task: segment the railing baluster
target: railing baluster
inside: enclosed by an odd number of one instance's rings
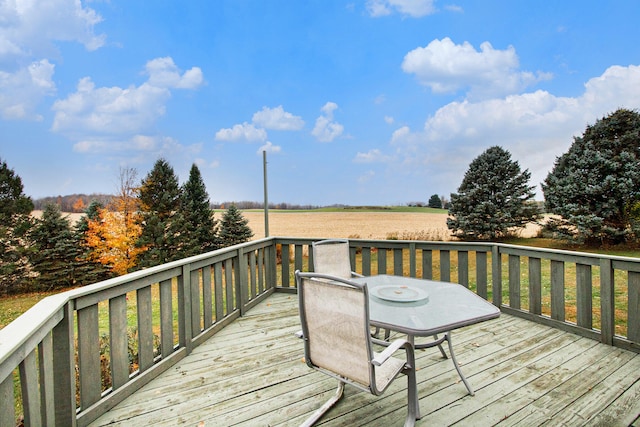
[[[129,379],[130,367],[129,368],[128,345],[127,304],[126,294],[109,299],[109,329],[110,351],[110,359],[112,382],[112,388],[115,390],[126,384]]]
[[[469,268],[468,255],[468,251],[458,251],[458,283],[469,289]]]
[[[378,274],[387,274],[387,250],[383,248],[378,248]]]
[[[290,280],[290,267],[289,269],[290,261],[290,248],[288,244],[281,244],[281,258],[282,276],[281,278],[283,287],[291,287]]]
[[[211,266],[206,266],[201,269],[202,279],[202,287],[203,309],[203,322],[205,330],[212,325],[213,321],[213,302],[212,298],[211,275]]]
[[[41,402],[38,390],[38,385],[36,359],[36,350],[30,352],[19,365],[20,379],[24,416],[24,424],[27,426],[39,426],[43,425],[41,415]]]
[[[82,309],[78,310],[77,314],[78,318],[78,347],[80,390],[80,405],[83,410],[89,407],[100,399],[101,387],[99,352],[98,323],[98,305],[94,304]]]
[[[551,260],[551,318],[556,320],[563,321],[565,320],[565,280],[564,273],[565,263],[562,261]]]
[[[220,321],[225,315],[224,310],[225,305],[224,304],[225,298],[223,282],[222,275],[222,266],[219,262],[214,265],[214,275],[215,297],[215,303],[216,311],[215,315],[216,321]]]
[[[521,293],[520,270],[520,257],[516,255],[509,255],[509,268],[508,272],[509,282],[509,306],[515,309],[521,309]]]
[[[362,251],[362,267],[361,274],[367,276],[371,275],[371,248],[369,247],[365,247],[361,249]]]
[[[138,355],[139,371],[144,372],[152,366],[154,361],[153,352],[153,338],[152,315],[152,306],[151,289],[149,285],[145,287],[137,290],[137,308],[138,330]],[[199,306],[191,309],[197,311]]]
[[[578,325],[585,328],[590,329],[592,328],[593,311],[592,302],[593,298],[592,293],[592,269],[590,265],[576,264],[576,320]]]
[[[451,269],[450,254],[450,250],[440,250],[440,281],[451,282]]]
[[[171,279],[160,281],[160,308],[161,340],[161,353],[163,358],[168,357],[173,351],[174,344],[173,319],[173,296],[172,283]]]
[[[600,292],[601,314],[601,342],[611,345],[613,341],[614,331],[615,326],[614,321],[615,310],[614,291],[614,273],[611,260],[609,259],[600,259]]]
[[[402,276],[404,275],[403,266],[403,249],[401,248],[394,248],[393,251],[394,265],[393,269],[394,271],[394,275]]]
[[[476,251],[476,291],[478,295],[486,299],[487,299],[488,295],[488,291],[487,287],[488,283],[487,258],[487,253],[480,251]]]
[[[640,342],[640,273],[629,271],[628,276],[628,307],[627,330],[627,335],[629,340],[637,342]]]
[[[423,278],[430,280],[433,278],[433,269],[432,265],[433,261],[433,251],[430,249],[423,249],[422,252],[422,260]]]
[[[529,271],[529,311],[534,314],[540,315],[542,311],[542,292],[541,279],[542,275],[541,262],[541,258],[529,257],[528,263]]]
[[[53,349],[52,353],[53,363],[55,422],[55,426],[60,427],[74,427],[76,424],[76,392],[73,319],[73,310],[71,302],[67,302],[62,308],[63,318],[52,330],[52,343]]]
[[[40,387],[41,407],[41,417],[43,425],[55,425],[55,409],[54,392],[53,363],[53,344],[52,335],[50,332],[42,341],[38,346]]]
[[[14,389],[13,374],[11,374],[0,382],[0,426],[12,426],[16,425],[16,419],[14,395]]]

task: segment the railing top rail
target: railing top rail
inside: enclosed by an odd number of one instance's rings
[[[549,256],[558,255],[573,257],[581,257],[595,259],[606,259],[614,261],[638,262],[640,259],[636,257],[629,257],[613,255],[600,254],[576,251],[547,248],[542,248],[499,243],[492,243],[502,249],[511,250],[520,252],[545,254]]]

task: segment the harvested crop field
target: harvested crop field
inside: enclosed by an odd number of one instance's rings
[[[269,211],[269,235],[284,237],[325,238],[395,239],[418,240],[431,240],[442,241],[451,240],[450,233],[446,225],[447,213],[431,213],[421,212],[417,213],[395,212],[293,212]],[[242,211],[242,215],[249,220],[249,225],[254,234],[254,240],[265,237],[264,212],[260,211]],[[519,234],[523,237],[533,237],[537,234],[539,227],[531,224]],[[68,214],[63,214],[74,224],[83,214]],[[41,217],[42,211],[35,211],[31,213],[36,217]],[[216,212],[215,217],[219,221],[222,217],[222,212]]]
[[[449,231],[446,225],[447,214],[429,213],[375,212],[277,212],[269,211],[269,235],[274,236],[316,238],[342,238],[385,239],[392,238],[414,240],[451,240]],[[244,211],[243,216],[249,220],[249,225],[254,233],[254,239],[264,237],[264,214],[260,211]],[[524,237],[535,236],[539,227],[532,224],[520,234]]]

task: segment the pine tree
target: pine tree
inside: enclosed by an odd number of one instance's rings
[[[36,221],[30,233],[30,243],[33,249],[30,253],[31,263],[38,274],[36,288],[40,290],[49,290],[77,285],[77,273],[76,269],[81,252],[73,233],[68,219],[63,217],[57,205],[50,204],[45,207],[42,217]]]
[[[218,230],[218,226],[217,222],[214,218],[214,212],[211,208],[208,194],[199,169],[195,164],[193,164],[190,173],[188,181],[183,185],[182,189],[181,208],[184,221],[182,245],[182,257],[186,257],[208,252],[219,248],[220,244],[217,234]]]
[[[30,198],[23,193],[23,185],[20,177],[9,167],[5,161],[0,161],[0,295],[6,293],[17,291],[19,287],[27,286],[29,272],[28,247],[25,243],[25,236],[32,224],[30,214],[33,209],[33,204]]]
[[[235,205],[231,205],[227,210],[223,216],[220,228],[220,239],[222,247],[226,247],[246,242],[250,240],[253,236],[253,233],[248,225],[248,219],[244,218]]]
[[[593,126],[588,126],[581,137],[576,137],[568,152],[557,158],[553,169],[548,175],[542,186],[547,211],[561,217],[551,222],[550,227],[560,237],[590,244],[615,244],[640,238],[640,218],[637,213],[640,202],[640,114],[632,110],[620,109],[608,116],[599,120]]]
[[[144,249],[139,258],[139,267],[147,267],[158,265],[182,258],[180,250],[180,236],[184,223],[180,208],[181,193],[177,177],[172,167],[163,159],[159,159],[152,170],[142,181],[139,194],[142,232],[137,243],[138,247]]]
[[[522,228],[531,222],[536,221],[539,217],[537,206],[532,201],[534,196],[533,187],[528,185],[530,174],[528,170],[522,171],[517,161],[512,161],[510,153],[497,145],[488,149],[472,161],[456,194],[451,194],[451,206],[448,214],[452,217],[447,220],[447,225],[456,237],[466,240],[493,240],[507,235],[515,229]]]
[[[442,204],[441,198],[436,194],[435,194],[431,196],[428,202],[428,206],[431,208],[435,208],[440,209],[443,207]]]

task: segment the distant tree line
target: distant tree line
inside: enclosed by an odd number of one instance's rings
[[[86,202],[77,196],[71,208],[76,209],[83,205],[85,215],[73,225],[62,212],[60,199],[43,206],[42,217],[36,218],[30,216],[35,204],[24,193],[21,179],[4,161],[0,161],[0,294],[28,291],[44,291],[90,284],[107,278],[251,240],[253,233],[236,205],[230,204],[220,220],[216,219],[199,170],[196,165],[192,166],[188,180],[181,187],[172,167],[161,158],[142,181],[138,183],[135,169],[120,169],[118,194],[107,197],[98,197]]]

